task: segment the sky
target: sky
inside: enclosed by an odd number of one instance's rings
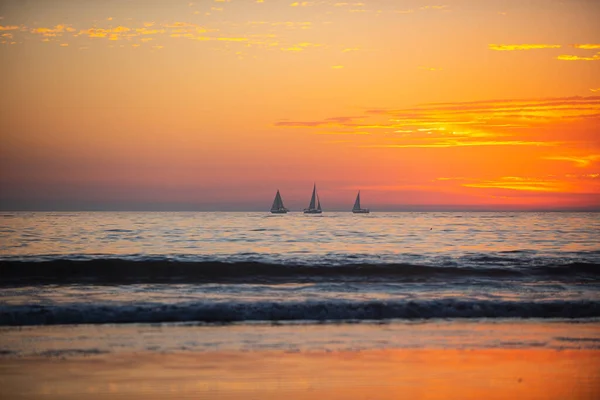
[[[287,207],[297,211],[307,206],[315,182],[324,210],[349,210],[359,189],[363,207],[379,210],[600,210],[600,23],[600,2],[593,0],[363,0],[359,2],[327,1],[237,0],[169,1],[147,0],[0,0],[0,209],[9,210],[268,210],[278,188]]]

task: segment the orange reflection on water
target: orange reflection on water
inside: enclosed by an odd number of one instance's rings
[[[382,350],[304,353],[268,352],[215,352],[191,354],[134,354],[54,360],[27,359],[5,360],[0,364],[0,381],[8,396],[20,395],[24,398],[74,399],[83,397],[100,399],[129,398],[149,399],[173,396],[178,398],[277,399],[285,398],[289,400],[310,398],[347,399],[482,399],[591,399],[600,396],[600,350],[503,349],[483,350],[459,350],[399,349]]]

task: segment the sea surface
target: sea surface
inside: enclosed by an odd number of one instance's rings
[[[0,214],[0,326],[151,323],[156,324],[230,324],[249,323],[320,324],[390,323],[394,321],[460,320],[541,319],[571,323],[597,321],[600,316],[600,213],[534,212],[375,212],[365,215],[327,211],[321,215],[252,213],[177,212],[173,213],[88,212],[82,213],[5,213]]]

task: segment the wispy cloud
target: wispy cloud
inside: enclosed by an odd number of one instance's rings
[[[315,134],[320,135],[368,135],[372,134],[370,132],[360,131],[317,131],[319,132],[315,132]]]
[[[420,7],[421,10],[445,10],[449,8],[449,6],[447,5],[428,5]]]
[[[587,56],[567,55],[560,55],[556,58],[559,60],[566,61],[595,61],[600,60],[600,53],[598,53],[592,56]]]
[[[369,148],[438,148],[461,147],[486,146],[556,146],[560,144],[559,142],[522,141],[518,140],[504,141],[472,141],[450,140],[434,141],[432,140],[428,142],[396,144],[388,144],[366,145],[360,147]]]
[[[587,120],[591,118],[600,119],[600,96],[574,96],[554,98],[494,100],[483,101],[423,104],[415,107],[396,109],[366,109],[363,116],[329,118],[311,121],[284,121],[276,123],[276,126],[310,129],[324,127],[336,127],[344,130],[365,131],[371,132],[373,137],[379,139],[374,143],[356,143],[362,147],[399,148],[438,148],[484,146],[538,146],[549,147],[561,145],[570,140],[568,135],[557,136],[551,140],[547,140],[522,133],[526,129],[530,130],[553,124]]]
[[[35,34],[38,34],[45,37],[54,37],[63,36],[63,34],[76,32],[76,29],[68,25],[59,24],[53,27],[41,27],[32,29],[31,32]]]
[[[354,120],[361,119],[365,117],[359,116],[341,116],[339,117],[331,117],[323,120],[311,121],[304,121],[300,122],[294,121],[282,121],[275,123],[276,126],[297,127],[320,127],[329,125],[330,126],[342,126],[352,124]]]
[[[591,165],[595,161],[600,160],[600,154],[592,154],[594,155],[580,156],[552,156],[544,157],[544,159],[549,160],[561,161],[565,161],[574,163],[577,167],[586,167]]]
[[[576,193],[589,194],[600,193],[600,174],[591,173],[593,174],[569,174],[534,176],[504,176],[493,178],[457,177],[441,177],[434,180],[434,186],[437,182],[439,189],[444,188],[458,190],[461,188],[470,188],[476,190],[481,190],[481,194],[485,193],[485,197],[495,197],[505,195],[512,196],[516,195],[519,197],[532,195],[535,193],[557,193],[555,194]]]
[[[509,176],[493,180],[483,180],[475,182],[464,183],[460,186],[474,188],[497,189],[504,189],[520,191],[547,192],[561,192],[565,191],[565,182],[553,179],[528,178],[522,177],[513,177]]]
[[[600,44],[574,44],[573,47],[581,49],[600,49]]]
[[[123,41],[130,42],[127,47],[138,47],[146,45],[152,42],[153,46],[145,46],[156,50],[156,46],[168,46],[168,40],[187,40],[199,42],[220,42],[224,44],[220,49],[237,55],[240,50],[229,47],[229,43],[239,42],[240,46],[266,49],[279,48],[285,51],[298,52],[311,48],[322,47],[322,44],[293,41],[285,35],[279,35],[273,31],[285,29],[309,29],[313,26],[311,21],[252,21],[239,24],[221,24],[211,27],[187,21],[148,21],[133,23],[129,22],[116,25],[112,19],[97,23],[90,27],[80,27],[64,24],[46,27],[42,26],[32,27],[12,25],[0,26],[0,36],[4,39],[3,44],[8,39],[12,39],[17,35],[31,35],[39,37],[43,42],[55,42],[59,44],[67,40],[76,46],[78,38],[89,38],[95,40],[91,43],[109,43],[117,41]],[[251,33],[240,34],[240,30],[249,26],[254,27]],[[161,44],[153,44],[158,40]],[[85,47],[90,47],[88,41]],[[139,46],[130,46],[135,43]]]
[[[289,47],[282,47],[281,49],[282,51],[295,52],[300,52],[310,48],[314,48],[323,46],[322,44],[306,42],[301,42],[303,43],[298,43],[293,45]]]
[[[546,49],[550,49],[559,48],[562,46],[558,44],[490,44],[488,45],[491,50],[502,51],[518,51],[525,50]]]

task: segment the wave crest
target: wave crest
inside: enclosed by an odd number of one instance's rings
[[[482,266],[478,267],[454,265],[380,264],[308,265],[271,264],[258,262],[188,262],[162,260],[93,259],[84,261],[64,260],[55,260],[42,262],[24,261],[0,261],[0,285],[73,283],[94,283],[117,284],[142,283],[261,283],[347,281],[386,281],[395,282],[436,279],[473,278],[505,278],[549,277],[570,280],[600,276],[600,264],[576,262],[555,265],[525,266],[514,265],[504,266]]]
[[[251,321],[331,321],[452,318],[589,318],[600,317],[600,302],[592,301],[513,302],[501,301],[480,301],[446,299],[426,301],[373,301],[355,302],[351,301],[263,302],[189,303],[165,305],[79,305],[57,306],[0,306],[0,326],[77,324],[132,323],[196,322],[217,323]]]

